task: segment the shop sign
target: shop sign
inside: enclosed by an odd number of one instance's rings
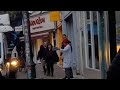
[[[48,12],[47,14],[43,15],[38,15],[34,17],[30,17],[30,27],[31,33],[39,32],[42,31],[54,29],[54,23],[52,22],[50,22],[50,16]]]

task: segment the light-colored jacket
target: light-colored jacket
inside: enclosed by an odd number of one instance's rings
[[[69,44],[65,47],[63,48],[65,49],[60,49],[61,52],[63,52],[63,68],[67,68],[72,67],[72,57],[71,46]]]

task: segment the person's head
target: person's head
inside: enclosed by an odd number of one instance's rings
[[[63,39],[66,39],[67,38],[66,34],[63,34]]]
[[[67,39],[66,38],[63,42],[64,47],[65,46],[69,44],[71,42]]]
[[[43,45],[45,48],[47,46],[47,42],[44,42]]]
[[[48,44],[47,47],[48,50],[52,50],[52,44]]]

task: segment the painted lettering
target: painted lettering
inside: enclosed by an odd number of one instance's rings
[[[38,17],[37,19],[33,20],[30,21],[30,26],[34,26],[38,24],[45,23],[45,18],[42,18]]]

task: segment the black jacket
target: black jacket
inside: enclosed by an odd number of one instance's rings
[[[117,53],[112,62],[110,66],[109,67],[108,71],[107,72],[107,79],[120,79],[120,53]]]
[[[43,47],[45,46],[41,45],[40,48],[39,53],[38,51],[37,61],[40,57],[41,60],[43,58],[45,61],[45,57],[46,55],[47,49]]]
[[[56,52],[57,51],[54,51],[50,50],[52,51],[47,50],[46,58],[46,62],[49,63],[54,63],[59,61],[59,58]]]

